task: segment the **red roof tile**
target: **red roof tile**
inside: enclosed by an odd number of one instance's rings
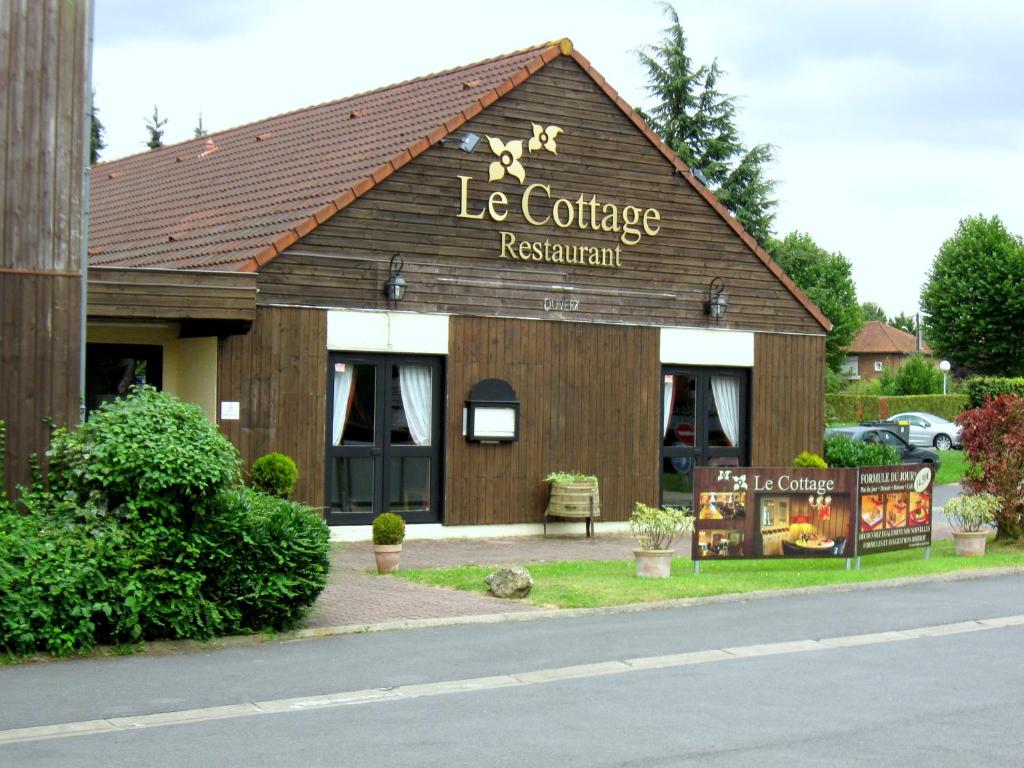
[[[886,354],[910,354],[917,351],[916,337],[912,334],[879,321],[867,321],[848,349],[850,354],[867,354],[871,353]],[[926,343],[922,342],[922,353],[931,354],[931,350]]]
[[[97,266],[255,271],[309,232],[561,55],[571,56],[604,92],[620,108],[819,323],[828,331],[832,324],[704,186],[566,38],[561,40],[267,119],[197,139],[95,166],[91,175],[89,250],[90,263]]]

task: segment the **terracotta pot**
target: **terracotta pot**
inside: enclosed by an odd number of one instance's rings
[[[987,531],[953,531],[953,535],[955,542],[955,549],[958,556],[972,557],[975,556],[984,556],[986,549],[986,544],[988,533]]]
[[[671,574],[671,566],[674,550],[645,550],[637,549],[633,551],[636,562],[636,576],[644,578],[669,578]]]
[[[377,568],[379,574],[389,574],[394,572],[398,567],[399,559],[402,548],[402,544],[392,545],[386,545],[374,544],[374,552]]]

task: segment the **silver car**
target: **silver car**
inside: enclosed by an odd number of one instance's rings
[[[961,447],[961,427],[955,423],[926,412],[906,412],[890,416],[886,421],[893,422],[905,422],[909,423],[910,441],[913,445],[928,447],[933,446],[937,449],[943,451]]]

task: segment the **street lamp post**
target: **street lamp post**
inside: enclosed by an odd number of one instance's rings
[[[947,395],[947,375],[951,367],[950,361],[946,360],[942,360],[939,365],[939,367],[943,374],[943,395]]]

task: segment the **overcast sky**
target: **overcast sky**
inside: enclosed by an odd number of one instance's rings
[[[717,58],[727,73],[720,88],[740,98],[739,128],[746,143],[773,143],[778,155],[770,175],[779,181],[776,235],[799,230],[851,260],[859,298],[880,303],[889,314],[916,312],[920,290],[940,243],[953,234],[960,219],[974,214],[999,215],[1012,231],[1024,235],[1024,208],[1019,181],[1024,175],[1024,3],[1007,0],[894,2],[881,0],[768,2],[755,0],[684,0],[675,3],[696,63]],[[190,139],[199,115],[210,132],[566,36],[633,106],[650,103],[635,48],[658,40],[667,22],[658,4],[644,0],[523,0],[491,4],[321,0],[96,0],[93,82],[108,145],[101,157],[106,161],[145,150],[145,120],[156,104],[167,121],[165,144]]]

